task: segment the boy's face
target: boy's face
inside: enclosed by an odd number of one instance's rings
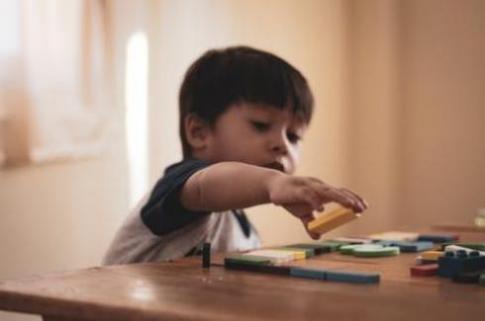
[[[276,169],[290,174],[294,172],[299,159],[300,143],[307,127],[305,123],[299,120],[287,109],[282,110],[274,107],[242,102],[238,104],[231,105],[216,121],[214,125],[209,131],[207,142],[207,149],[205,155],[208,160],[216,162],[225,161],[237,161],[260,166]]]

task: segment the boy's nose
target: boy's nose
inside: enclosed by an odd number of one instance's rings
[[[271,149],[273,153],[280,155],[285,155],[288,153],[288,149],[286,139],[283,137],[277,137],[279,138],[275,138],[271,143]]]

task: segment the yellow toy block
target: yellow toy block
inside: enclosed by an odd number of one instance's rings
[[[327,214],[323,214],[312,221],[308,223],[307,227],[309,231],[320,234],[322,234],[338,227],[356,218],[360,217],[360,214],[355,214],[352,210],[345,208],[339,208]]]
[[[441,251],[424,251],[426,252],[422,252],[420,256],[421,256],[422,260],[429,261],[438,261],[439,257],[443,256],[445,252]]]
[[[300,251],[285,249],[279,248],[275,248],[270,250],[281,251],[285,253],[291,253],[293,256],[295,260],[304,259],[306,258],[306,254],[304,251]]]

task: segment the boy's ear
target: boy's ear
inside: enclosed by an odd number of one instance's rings
[[[184,123],[185,133],[188,142],[193,151],[205,149],[207,147],[210,134],[210,126],[204,121],[194,114],[190,114],[185,117]]]

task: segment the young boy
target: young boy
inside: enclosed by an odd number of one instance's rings
[[[184,160],[165,169],[165,173],[152,190],[131,213],[117,234],[104,260],[104,264],[116,264],[137,262],[169,260],[195,254],[204,242],[211,242],[213,251],[239,251],[260,247],[259,237],[241,209],[259,204],[270,203],[284,207],[288,212],[301,220],[305,226],[313,217],[314,211],[322,211],[325,203],[336,202],[357,212],[366,210],[366,204],[358,195],[346,189],[333,187],[316,178],[292,176],[298,161],[300,142],[311,119],[313,107],[313,97],[307,82],[300,72],[283,60],[269,53],[247,47],[233,47],[220,50],[211,50],[194,62],[187,72],[181,88],[179,100],[180,116],[180,131]],[[308,232],[313,239],[319,236]]]

